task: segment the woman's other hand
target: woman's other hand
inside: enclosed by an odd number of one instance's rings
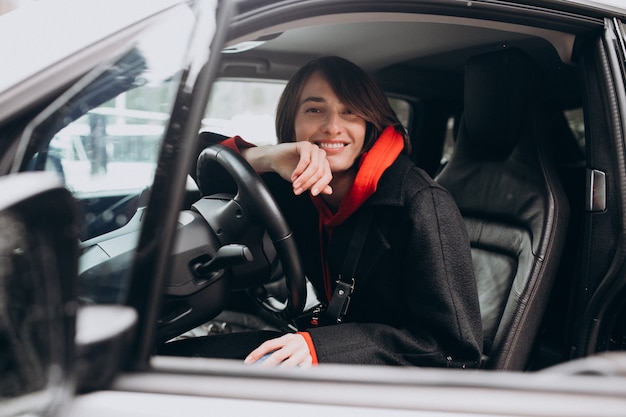
[[[285,367],[294,367],[311,368],[313,359],[310,353],[308,346],[304,337],[298,334],[287,334],[280,337],[266,341],[253,351],[245,358],[244,363],[249,364],[254,364],[261,359],[265,358],[257,365],[261,367],[272,367],[276,366]]]

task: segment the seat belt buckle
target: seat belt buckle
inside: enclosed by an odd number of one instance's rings
[[[334,312],[333,317],[337,323],[341,323],[344,317],[347,313],[351,298],[351,294],[353,293],[355,286],[355,280],[352,276],[351,282],[347,283],[340,279],[337,282],[334,295],[331,300],[331,305],[334,304],[333,307],[329,306],[328,312]]]
[[[318,327],[320,323],[321,314],[325,311],[325,307],[321,304],[319,304],[313,309],[310,320],[310,325],[315,326],[313,327]]]

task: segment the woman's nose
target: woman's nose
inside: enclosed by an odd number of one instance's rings
[[[334,112],[328,112],[324,118],[324,122],[323,129],[325,133],[335,134],[341,131],[341,125],[342,119],[338,113]]]

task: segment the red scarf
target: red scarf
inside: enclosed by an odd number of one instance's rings
[[[338,210],[334,214],[320,196],[311,197],[319,213],[319,234],[326,296],[329,301],[332,293],[332,284],[329,267],[324,255],[324,248],[326,244],[324,236],[330,240],[334,229],[341,224],[348,218],[376,191],[379,180],[383,173],[396,159],[404,147],[403,137],[399,134],[393,126],[389,126],[382,133],[368,152],[363,153],[359,161],[359,167],[354,182],[342,200]]]

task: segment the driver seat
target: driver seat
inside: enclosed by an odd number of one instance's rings
[[[450,191],[460,209],[469,234],[482,318],[484,339],[483,367],[491,369],[524,370],[542,319],[564,246],[569,214],[569,204],[557,173],[550,146],[553,141],[547,108],[541,97],[544,88],[541,70],[525,53],[517,48],[471,57],[465,66],[464,110],[453,156],[435,179]]]

